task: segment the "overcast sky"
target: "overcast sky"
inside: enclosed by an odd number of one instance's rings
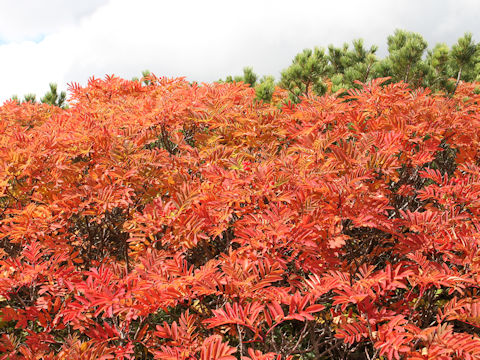
[[[245,0],[239,1],[211,0],[0,0],[0,103],[15,94],[35,93],[39,96],[47,92],[50,81],[58,83],[60,89],[67,89],[67,83],[76,82],[85,85],[90,76],[102,77],[106,74],[113,74],[126,78],[140,75],[142,70],[147,69],[159,76],[185,76],[188,80],[213,81],[231,74],[241,74],[243,66],[252,66],[258,75],[271,74],[278,79],[281,70],[288,66],[295,55],[303,49],[334,44],[339,46],[356,38],[364,38],[367,45],[378,44],[381,58],[386,52],[386,38],[398,28],[418,32],[423,35],[432,48],[436,42],[445,42],[451,46],[466,31],[472,32],[476,42],[480,42],[480,0],[328,0],[289,0]]]

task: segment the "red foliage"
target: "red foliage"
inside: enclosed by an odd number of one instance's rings
[[[453,98],[431,94],[426,90],[412,91],[403,83],[382,86],[382,78],[344,96],[307,97],[299,105],[280,106],[286,94],[276,93],[272,105],[256,102],[254,90],[241,84],[190,84],[182,79],[151,78],[148,84],[108,76],[105,80],[91,79],[87,87],[71,86],[71,107],[65,110],[45,105],[6,103],[0,108],[0,359],[231,359],[272,360],[304,358],[480,359],[480,115],[480,96],[474,93],[475,84],[462,84]]]

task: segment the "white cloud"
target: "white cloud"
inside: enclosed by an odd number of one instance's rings
[[[49,34],[63,29],[71,25],[77,24],[79,20],[95,11],[98,7],[106,3],[108,0],[44,0],[40,1],[28,0],[0,0],[0,41],[6,42],[30,40],[37,41]]]
[[[279,76],[279,72],[289,64],[296,53],[307,47],[326,46],[331,43],[338,45],[362,36],[368,44],[378,44],[382,55],[386,50],[386,37],[398,28],[421,32],[433,47],[435,42],[444,41],[451,44],[466,31],[472,31],[476,40],[480,41],[480,28],[477,22],[480,12],[480,6],[473,0],[427,1],[346,0],[328,1],[245,0],[241,2],[213,0],[197,1],[193,0],[161,1],[150,0],[72,1],[51,0],[45,1],[16,0],[5,3],[0,0],[0,38],[8,42],[0,46],[0,102],[14,94],[36,93],[40,96],[47,90],[49,82],[57,82],[64,90],[67,83],[74,81],[84,84],[91,75],[102,77],[106,74],[114,74],[128,78],[139,75],[142,69],[148,69],[158,75],[185,76],[190,80],[211,81],[230,74],[239,74],[244,66],[253,66],[257,73]]]

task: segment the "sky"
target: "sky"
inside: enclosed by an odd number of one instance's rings
[[[244,66],[252,66],[258,75],[272,75],[279,79],[281,71],[289,65],[296,54],[305,48],[326,47],[330,44],[338,46],[362,37],[367,45],[379,45],[378,56],[383,57],[387,52],[387,39],[397,28],[420,33],[429,42],[429,49],[440,41],[451,45],[467,31],[472,33],[475,41],[480,43],[480,0],[337,0],[333,1],[315,0],[244,0],[240,1],[222,0],[0,0],[0,103],[15,94],[21,97],[28,93],[35,93],[39,98],[47,91],[49,82],[56,82],[60,90],[67,90],[68,84],[74,82],[86,85],[89,78],[93,76],[102,78],[112,74],[129,79],[148,69],[157,76],[184,77],[191,81],[210,82],[231,75],[240,75]]]

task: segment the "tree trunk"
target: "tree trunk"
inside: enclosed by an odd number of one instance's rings
[[[452,96],[455,93],[458,86],[461,78],[462,68],[463,67],[460,67],[457,77],[457,78],[454,90],[453,89]]]

